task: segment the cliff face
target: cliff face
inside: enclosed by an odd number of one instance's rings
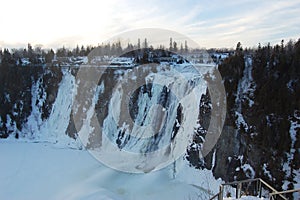
[[[98,122],[92,121],[90,125],[94,123],[99,123],[103,129],[113,132],[109,139],[120,149],[135,149],[144,153],[156,150],[170,142],[183,131],[182,127],[186,126],[194,136],[187,149],[185,159],[194,167],[200,169],[207,168],[213,170],[215,176],[227,181],[249,178],[260,177],[272,183],[280,190],[295,187],[299,183],[300,165],[300,133],[300,42],[293,45],[282,47],[277,46],[260,48],[256,51],[238,51],[223,62],[219,67],[225,85],[227,100],[227,114],[225,124],[221,135],[215,147],[205,158],[201,158],[201,147],[204,142],[211,117],[212,104],[209,92],[204,84],[198,96],[200,102],[192,112],[187,109],[189,104],[179,102],[175,95],[184,97],[201,80],[188,81],[181,85],[176,85],[176,76],[166,74],[169,69],[164,69],[165,77],[163,78],[154,75],[147,78],[159,80],[160,86],[146,81],[147,74],[156,73],[158,69],[137,68],[127,75],[127,88],[122,87],[119,82],[126,70],[108,69],[103,73],[97,84],[96,92],[97,96],[80,109],[88,111],[90,105],[94,105]],[[21,67],[1,65],[0,72],[0,138],[6,138],[10,136],[15,138],[24,137],[34,140],[40,134],[58,132],[76,139],[80,131],[74,122],[75,117],[71,111],[75,95],[89,95],[88,90],[75,91],[80,84],[75,78],[78,74],[78,69],[69,69],[38,67]],[[158,127],[156,136],[149,140],[137,140],[131,135],[142,133],[134,130],[134,124],[123,126],[116,121],[112,122],[117,118],[126,121],[121,112],[124,105],[129,107],[129,116],[139,125],[151,123]],[[103,140],[96,134],[92,134],[86,147],[95,147],[93,142]],[[135,89],[128,100],[128,85],[145,82]],[[165,117],[164,124],[157,124],[163,120],[151,121],[151,115]],[[191,114],[198,119],[198,125],[187,122]],[[155,110],[151,110],[152,105],[160,105]],[[126,100],[128,104],[114,104]],[[135,144],[140,142],[141,146],[137,148]]]
[[[0,138],[6,138],[11,135],[15,136],[17,138],[21,135],[25,135],[29,136],[33,133],[24,132],[24,126],[27,122],[29,117],[34,109],[39,110],[41,114],[40,119],[42,121],[48,118],[51,112],[53,103],[55,101],[59,85],[62,78],[62,73],[60,69],[56,68],[30,67],[23,67],[6,65],[2,64],[0,67],[0,102],[1,106],[0,115]]]
[[[224,61],[219,67],[221,73],[223,78],[227,94],[227,116],[224,128],[221,136],[216,147],[214,173],[217,177],[221,177],[226,181],[230,181],[236,179],[259,177],[269,181],[279,189],[290,189],[295,187],[299,181],[299,152],[300,148],[299,143],[299,137],[300,133],[299,124],[300,94],[300,44],[298,41],[294,46],[290,44],[285,47],[276,46],[273,48],[269,46],[261,48],[254,52],[238,52],[233,56]]]

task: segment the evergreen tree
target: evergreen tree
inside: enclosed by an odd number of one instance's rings
[[[47,53],[46,52],[45,59],[46,63],[52,63],[52,61],[54,58],[55,53],[54,52],[51,48]]]
[[[10,64],[15,64],[15,63],[11,54],[9,50],[8,49],[4,49],[3,55],[2,57],[2,61],[1,61],[3,65]]]
[[[140,62],[143,64],[148,63],[149,62],[148,57],[147,51],[145,49],[143,52],[143,56]]]
[[[183,54],[184,52],[183,44],[181,42],[180,49],[180,54]]]
[[[114,42],[111,46],[110,53],[112,55],[116,55],[116,45]]]
[[[238,53],[242,51],[243,51],[242,44],[239,42],[238,41],[236,48],[236,52],[238,52]]]
[[[178,51],[177,44],[174,40],[173,45],[173,51],[176,52]]]
[[[36,63],[36,57],[33,49],[31,44],[29,43],[28,42],[27,49],[28,57],[30,62],[32,63]]]
[[[86,55],[86,51],[84,46],[82,44],[79,55],[81,56],[85,56]]]
[[[140,42],[140,38],[138,38],[138,42],[137,47],[139,50],[141,47]]]
[[[186,40],[185,39],[185,43],[184,52],[187,53],[188,53],[188,45]]]
[[[75,51],[75,56],[77,56],[75,57],[80,56],[80,49],[78,45],[77,44]]]
[[[169,51],[173,51],[173,45],[172,38],[171,36],[170,41]]]
[[[0,63],[1,65],[3,54],[2,49],[0,49]]]
[[[108,44],[104,45],[104,47],[103,54],[106,55],[110,55],[111,53],[111,46],[109,42]]]
[[[129,52],[133,50],[134,49],[132,44],[130,43],[128,43],[126,48],[126,52]]]
[[[116,45],[116,55],[121,55],[122,54],[122,50],[121,41],[120,40],[116,43],[115,47]]]
[[[145,38],[144,41],[143,47],[146,48],[148,48],[147,38]]]
[[[57,57],[66,57],[67,55],[67,51],[65,47],[63,45],[63,48],[58,49],[56,53]]]
[[[87,56],[93,49],[93,47],[89,46],[87,46],[86,51],[86,55],[84,56]]]

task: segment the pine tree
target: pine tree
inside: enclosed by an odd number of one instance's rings
[[[140,42],[140,38],[138,38],[138,42],[137,47],[139,50],[141,47]]]
[[[58,49],[56,53],[57,57],[66,57],[67,56],[67,52],[64,46],[63,47],[63,48]]]
[[[186,40],[185,39],[185,43],[184,52],[187,53],[188,53],[188,45]]]
[[[88,55],[93,49],[93,47],[89,46],[87,46],[86,51],[86,55],[84,56],[88,56]]]
[[[1,65],[3,55],[2,50],[1,48],[0,50],[0,63]]]
[[[36,57],[34,53],[34,51],[31,44],[29,43],[28,42],[27,49],[29,61],[32,63],[35,63],[36,61]]]
[[[174,40],[173,45],[173,51],[176,52],[178,51],[177,44]]]
[[[80,56],[85,56],[86,55],[86,51],[83,45],[82,44],[80,52]]]
[[[121,41],[119,40],[116,44],[116,55],[121,55],[122,51]]]
[[[80,50],[78,45],[76,46],[75,55],[76,57],[80,55]]]
[[[180,49],[180,54],[183,54],[184,53],[183,44],[181,42]]]
[[[45,56],[45,59],[46,63],[52,63],[53,58],[54,60],[54,55],[55,55],[54,51],[52,49],[50,50],[49,50]]]
[[[173,51],[173,46],[172,37],[170,37],[170,42],[169,51]]]
[[[8,49],[4,49],[3,55],[2,58],[2,64],[5,64],[3,65],[8,64],[14,64],[15,63],[9,50]]]
[[[145,38],[143,46],[144,48],[148,48],[147,38]]]

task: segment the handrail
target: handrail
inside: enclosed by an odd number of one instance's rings
[[[259,178],[260,181],[266,186],[270,189],[275,192],[277,192],[277,190],[275,189],[263,180]]]
[[[259,179],[260,181],[274,192],[277,193],[279,192],[263,180],[260,178]],[[280,197],[285,200],[288,200],[286,197],[281,194],[279,194]],[[270,196],[271,198],[271,195]]]
[[[222,186],[222,187],[228,185],[240,185],[238,184],[253,182],[258,181],[260,182],[272,191],[270,194],[270,198],[272,193],[273,195],[273,193],[280,196],[282,199],[287,200],[287,198],[281,194],[284,194],[279,192],[278,191],[266,182],[260,178],[256,178],[254,179],[250,179],[238,181],[235,181],[227,183],[223,183]],[[219,195],[221,194],[221,190],[218,194]],[[215,199],[215,196],[214,197]]]
[[[291,193],[296,192],[300,192],[300,187],[299,189],[295,189],[283,191],[270,193],[270,196],[282,194]]]
[[[219,196],[220,192],[214,195],[214,196],[209,199],[210,200],[212,200]]]
[[[261,179],[260,178],[256,178],[254,179],[250,179],[238,181],[228,182],[230,183],[224,183],[221,185],[235,185],[240,183],[244,183],[257,181]]]
[[[266,182],[260,178],[256,178],[254,179],[250,179],[238,181],[228,182],[230,183],[225,183],[221,184],[220,189],[220,191],[208,200],[212,200],[218,197],[218,199],[222,199],[223,197],[223,187],[227,185],[239,185],[243,183],[253,182],[258,181],[264,185],[273,192],[269,193],[269,198],[272,199],[273,199],[273,196],[278,195],[283,199],[286,200],[288,199],[282,194],[292,193],[295,192],[299,192],[300,194],[300,188],[298,189],[289,190],[285,191],[278,191]]]

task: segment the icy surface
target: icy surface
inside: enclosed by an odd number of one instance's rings
[[[242,125],[243,127],[246,131],[249,129],[249,128],[247,123],[244,118],[242,114],[236,111],[235,113],[237,117],[236,123],[239,129],[241,128]]]
[[[254,102],[252,99],[254,95],[253,93],[254,93],[256,87],[252,76],[252,58],[250,57],[246,57],[245,60],[245,68],[243,72],[243,76],[241,80],[240,80],[238,84],[237,92],[236,103],[240,106],[238,109],[240,113],[241,109],[241,102],[247,100],[248,102],[249,107],[252,107],[254,103]]]
[[[79,134],[84,144],[87,144],[95,134],[94,133],[101,129],[102,135],[101,141],[93,145],[91,149],[92,154],[107,165],[112,166],[119,170],[130,172],[143,173],[159,169],[175,161],[178,157],[183,155],[193,132],[197,121],[197,117],[194,113],[198,108],[201,95],[206,92],[206,83],[203,79],[202,74],[190,65],[184,65],[171,67],[167,65],[161,65],[157,66],[149,65],[148,66],[136,67],[131,70],[124,71],[122,76],[114,77],[116,81],[111,97],[107,99],[108,105],[108,112],[103,121],[103,127],[93,129],[92,120],[95,104],[94,100],[84,108],[82,113],[87,109],[86,118]],[[134,121],[130,115],[130,109],[136,111]],[[132,92],[137,92],[133,101],[130,101]],[[79,106],[85,103],[79,99]],[[207,72],[211,68],[201,69]],[[177,128],[176,133],[173,127]],[[134,106],[129,109],[129,105]],[[120,163],[120,158],[124,161]]]
[[[75,77],[71,73],[69,70],[63,70],[63,77],[60,83],[56,99],[53,105],[49,118],[45,120],[42,120],[42,107],[47,97],[46,94],[41,85],[43,84],[41,79],[34,83],[32,87],[32,110],[31,114],[28,118],[28,120],[24,127],[23,131],[23,138],[19,138],[22,140],[29,140],[37,142],[47,142],[56,143],[61,146],[68,146],[72,147],[77,148],[81,146],[80,142],[72,139],[65,134],[70,120],[70,116],[73,102],[76,91]]]
[[[218,187],[222,182],[214,178],[211,171],[207,170],[197,170],[188,166],[185,160],[181,159],[176,162],[176,178],[173,177],[173,167],[172,165],[162,170],[146,174],[132,174],[119,172],[104,166],[96,160],[86,151],[59,147],[49,143],[38,143],[18,142],[6,140],[0,141],[0,158],[1,162],[0,169],[0,199],[118,199],[176,199],[208,199],[214,194],[218,192]]]

